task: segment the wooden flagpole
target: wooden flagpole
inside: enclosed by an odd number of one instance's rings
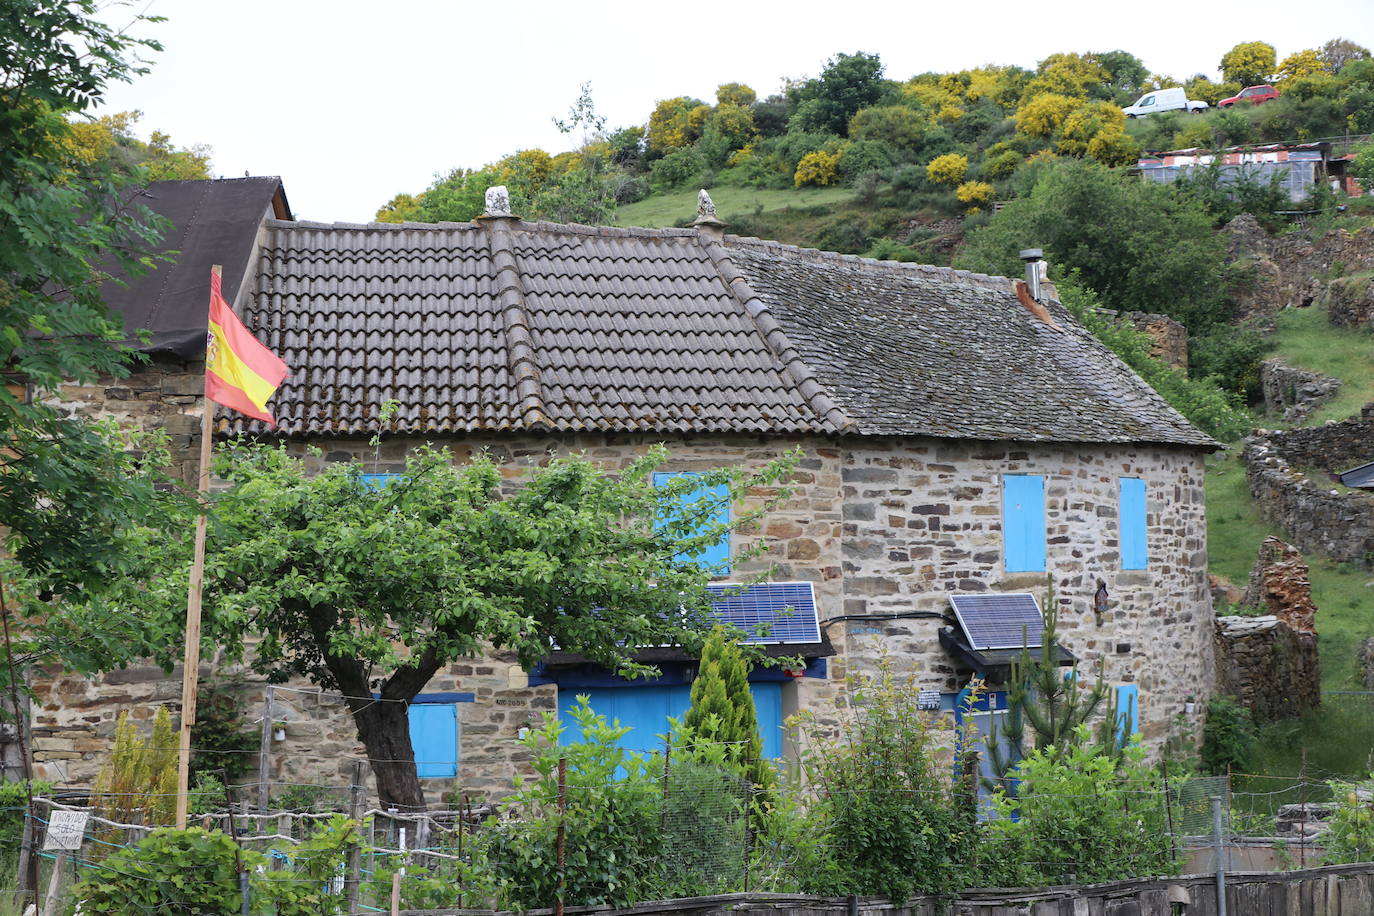
[[[177,781],[176,828],[186,828],[189,797],[189,770],[192,726],[195,720],[201,635],[201,614],[207,520],[205,501],[209,488],[214,407],[208,396],[203,395],[199,464],[198,493],[202,508],[196,519],[193,560],[188,588],[180,731]],[[211,267],[214,277],[221,277],[221,265]]]

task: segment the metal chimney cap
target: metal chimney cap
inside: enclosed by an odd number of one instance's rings
[[[1019,254],[1020,259],[1029,262],[1043,259],[1044,253],[1042,249],[1037,248],[1022,249]]]

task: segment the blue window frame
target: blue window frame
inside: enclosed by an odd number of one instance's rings
[[[703,499],[709,499],[719,504],[719,508],[712,520],[716,524],[727,524],[730,520],[729,488],[724,483],[712,486],[701,486],[682,497],[682,504],[687,505]],[[730,539],[728,531],[721,540],[697,554],[684,554],[681,558],[693,560],[703,567],[713,569],[723,574],[726,570],[730,557]],[[680,478],[694,478],[701,475],[693,472],[655,472],[654,477],[654,486],[664,486]]]
[[[1142,570],[1148,567],[1146,508],[1146,482],[1141,478],[1124,477],[1119,479],[1119,510],[1121,567],[1127,570]]]
[[[564,744],[580,742],[582,737],[570,712],[577,704],[578,694],[588,695],[591,709],[608,721],[631,729],[617,744],[627,750],[648,753],[663,750],[664,744],[659,736],[668,732],[668,718],[681,719],[690,706],[691,685],[687,684],[601,687],[560,687],[558,694],[560,724],[565,728],[559,740]],[[765,758],[776,759],[782,757],[782,684],[778,682],[750,683]]]
[[[1003,475],[1003,515],[1004,567],[1007,572],[1046,571],[1045,493],[1043,475]]]
[[[401,476],[401,475],[389,473],[378,473],[374,474],[361,474],[360,479],[364,485],[374,490],[380,490],[385,488]]]
[[[417,770],[417,776],[421,778],[451,778],[457,776],[459,757],[459,736],[460,732],[458,706],[459,702],[473,702],[474,695],[470,693],[421,694],[412,701],[408,708],[409,731]]]

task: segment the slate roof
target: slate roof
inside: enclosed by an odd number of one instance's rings
[[[153,271],[122,284],[107,281],[101,293],[109,309],[123,316],[128,345],[148,353],[169,353],[184,357],[197,357],[205,351],[211,264],[222,264],[222,282],[226,297],[233,302],[254,253],[254,242],[269,207],[277,217],[291,217],[279,177],[256,177],[238,179],[153,181],[134,201],[165,217],[172,224],[156,249],[158,254],[170,255],[171,261],[160,261]],[[140,328],[151,332],[146,345],[134,336]]]
[[[371,434],[381,402],[394,398],[401,404],[390,430],[417,434],[485,430],[904,435],[1026,441],[1147,442],[1214,446],[1053,302],[1048,304],[1055,328],[1035,316],[1018,300],[1012,281],[934,267],[880,262],[727,236],[721,241],[691,229],[617,229],[486,219],[470,224],[331,225],[270,219],[246,323],[293,368],[273,403],[281,434],[296,436]],[[259,423],[226,413],[231,431],[266,432]]]

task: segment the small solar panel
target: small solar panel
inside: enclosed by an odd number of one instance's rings
[[[723,594],[740,587],[728,584],[709,585],[708,590],[714,595],[724,595],[713,602],[713,607],[722,621],[738,628],[748,634],[747,642],[792,644],[820,642],[820,637],[813,586],[810,582],[754,584],[733,595]]]
[[[1043,616],[1033,595],[1026,593],[951,596],[950,601],[971,647],[976,650],[993,649],[1018,649],[1024,646],[1037,647],[1042,645],[1044,625]]]

